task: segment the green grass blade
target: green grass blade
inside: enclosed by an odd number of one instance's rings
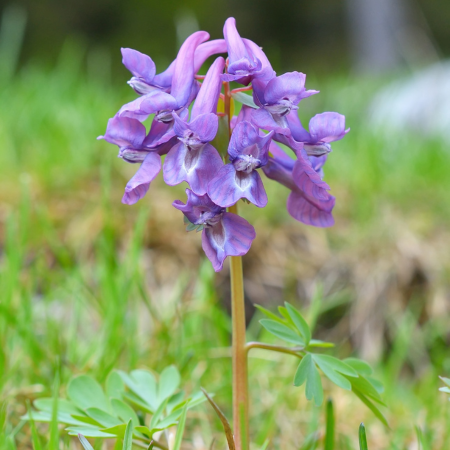
[[[324,450],[334,450],[335,434],[335,425],[334,408],[332,400],[328,399],[326,406],[326,427],[324,445]]]
[[[359,429],[359,442],[360,450],[368,450],[365,427],[363,423],[361,423]]]
[[[187,405],[189,404],[186,404],[183,409],[183,411],[179,421],[175,438],[174,447],[170,450],[180,450],[183,435],[185,427],[187,411]]]

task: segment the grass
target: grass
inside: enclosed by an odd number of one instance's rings
[[[36,423],[36,433],[19,419],[36,397],[51,396],[56,379],[62,396],[72,375],[87,372],[102,382],[113,368],[128,370],[143,367],[159,370],[174,362],[180,370],[187,391],[206,387],[229,418],[231,414],[231,373],[228,349],[231,325],[227,309],[227,273],[216,276],[201,254],[198,236],[184,233],[181,217],[169,204],[176,198],[183,198],[183,187],[168,189],[158,179],[145,199],[131,208],[120,203],[122,189],[135,168],[115,158],[115,148],[94,138],[104,132],[107,118],[133,96],[128,89],[83,69],[83,52],[73,43],[67,44],[56,67],[47,69],[31,64],[0,85],[0,156],[0,400],[7,406],[1,446],[22,449],[52,441],[51,448],[68,448],[74,445],[64,431],[58,433]],[[328,231],[308,228],[291,220],[283,208],[287,193],[283,187],[268,183],[269,206],[262,211],[243,206],[243,214],[255,224],[259,235],[245,262],[249,301],[266,300],[266,307],[274,309],[281,298],[302,306],[308,316],[317,316],[317,336],[338,341],[340,355],[361,354],[374,362],[377,377],[384,382],[390,430],[385,429],[355,397],[326,385],[326,393],[333,398],[339,449],[357,449],[359,422],[366,423],[369,449],[405,449],[417,442],[416,425],[431,449],[449,449],[450,407],[444,394],[438,392],[439,375],[450,375],[448,320],[449,234],[448,227],[450,178],[446,172],[449,156],[443,144],[408,131],[396,136],[371,127],[365,112],[368,100],[380,83],[340,77],[307,82],[324,93],[305,102],[304,118],[326,109],[345,113],[352,133],[335,145],[326,168],[326,179],[337,197],[336,226]],[[250,365],[252,443],[259,447],[269,438],[271,448],[298,449],[310,433],[324,430],[325,411],[305,402],[303,389],[291,386],[297,362],[287,356],[254,352]],[[220,423],[210,408],[204,406],[188,414],[185,447],[207,448],[215,437],[218,445],[225,445]],[[264,333],[255,314],[247,327],[250,340]],[[321,302],[311,303],[312,292],[322,287]]]

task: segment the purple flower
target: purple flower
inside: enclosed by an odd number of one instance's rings
[[[263,169],[267,177],[279,182],[291,190],[287,202],[287,209],[290,215],[295,219],[305,224],[320,227],[328,227],[334,224],[332,212],[335,202],[335,198],[330,195],[323,199],[317,199],[308,192],[303,191],[294,180],[293,176],[293,172],[295,161],[288,156],[279,146],[272,141],[269,150],[271,155],[267,164]],[[319,172],[321,168],[320,162],[316,157],[312,157],[315,163],[314,168],[311,166],[312,171],[315,167]]]
[[[252,79],[255,73],[261,71],[262,67],[262,63],[253,53],[240,36],[236,28],[236,23],[235,19],[231,17],[226,20],[223,31],[227,47],[229,60],[228,69],[228,73],[223,75],[222,78],[225,81],[235,81],[243,84],[248,85]]]
[[[98,139],[104,139],[108,142],[119,146],[119,157],[130,163],[141,163],[141,166],[126,186],[122,202],[126,204],[134,204],[145,195],[149,188],[150,184],[160,171],[161,167],[161,156],[167,153],[171,147],[175,144],[176,138],[156,148],[151,149],[145,146],[146,132],[145,127],[138,120],[125,117],[114,117],[108,121],[107,129],[104,136],[99,136]]]
[[[228,256],[241,256],[247,253],[256,235],[254,227],[241,217],[231,213],[226,212],[225,209],[213,203],[207,195],[198,196],[186,188],[187,200],[186,205],[179,200],[173,201],[173,206],[183,212],[183,213],[190,223],[199,227],[202,231],[202,247],[206,255],[211,262],[216,272],[222,269],[224,260]]]
[[[249,122],[244,120],[239,122],[235,127],[232,134],[228,150],[229,157],[231,163],[223,166],[209,184],[208,189],[208,194],[213,202],[223,207],[231,206],[241,198],[245,198],[257,206],[262,207],[266,206],[268,199],[260,176],[256,169],[264,166],[268,160],[268,151],[273,132],[266,135],[260,136],[258,130]]]
[[[254,111],[252,115],[254,123],[261,128],[268,130],[274,130],[276,133],[289,135],[291,132],[288,125],[287,116],[293,111],[295,112],[298,108],[298,103],[303,99],[317,93],[319,91],[306,90],[304,85],[306,77],[303,73],[295,72],[290,72],[274,78],[266,83],[254,83],[253,88],[253,93],[254,101],[261,108]]]
[[[171,89],[169,94],[158,89],[152,90],[147,94],[125,105],[119,110],[118,115],[122,117],[130,117],[143,121],[151,114],[156,114],[154,120],[168,125],[173,122],[172,116],[172,112],[179,110],[187,105],[195,98],[198,88],[198,84],[194,77],[195,73],[194,58],[195,51],[200,44],[209,38],[209,34],[203,31],[199,31],[194,33],[185,40],[179,51],[174,64],[173,75],[171,81]]]
[[[225,62],[223,58],[218,57],[208,71],[191,112],[191,119],[189,123],[174,114],[174,131],[180,142],[170,150],[165,160],[163,170],[165,182],[169,185],[176,185],[186,180],[196,195],[202,195],[206,193],[208,184],[223,164],[221,157],[215,148],[208,143],[215,138],[218,128],[218,118],[215,114],[222,84],[220,75],[223,71]]]

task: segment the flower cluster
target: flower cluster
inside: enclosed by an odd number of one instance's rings
[[[225,210],[243,198],[259,207],[265,207],[268,199],[258,168],[269,178],[278,181],[291,191],[287,203],[287,210],[292,217],[306,224],[321,227],[331,226],[334,222],[332,215],[335,198],[329,194],[329,185],[323,181],[323,167],[331,150],[330,143],[340,139],[347,133],[344,116],[333,112],[327,112],[314,116],[309,123],[309,132],[303,127],[297,114],[300,101],[319,92],[305,89],[305,74],[292,72],[277,76],[265,54],[257,44],[238,35],[234,18],[229,18],[224,25],[224,39],[208,41],[209,33],[202,31],[195,32],[186,39],[173,62],[164,72],[157,74],[155,64],[149,56],[128,48],[122,49],[123,63],[133,76],[128,83],[140,97],[124,105],[108,123],[105,135],[98,137],[119,146],[119,157],[130,163],[140,163],[140,167],[126,186],[122,202],[133,205],[146,194],[150,185],[162,168],[164,181],[170,186],[188,182],[187,202],[175,201],[173,206],[183,212],[189,230],[202,230],[202,247],[217,272],[221,270],[226,257],[243,255],[247,253],[256,234],[254,228],[243,218]],[[225,114],[217,112],[219,101],[228,106],[225,112],[231,134],[228,149],[216,148],[219,120]],[[227,59],[217,57],[203,78],[196,73],[210,56],[228,53]],[[243,105],[237,117],[232,117],[229,106],[232,98]],[[230,82],[242,84],[246,87],[230,90]],[[153,119],[148,132],[143,123],[152,115]],[[277,142],[293,151],[289,156]],[[253,98],[243,92],[253,90]]]

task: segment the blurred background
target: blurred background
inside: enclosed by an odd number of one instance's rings
[[[450,200],[450,106],[450,4],[436,0],[278,0],[180,1],[43,0],[3,1],[0,10],[0,374],[1,400],[8,402],[9,428],[20,448],[27,448],[30,435],[19,418],[27,401],[47,394],[56,370],[61,374],[62,388],[73,373],[90,372],[102,381],[112,368],[150,367],[157,370],[176,362],[191,386],[207,385],[227,412],[229,368],[225,347],[230,344],[228,266],[217,276],[204,260],[199,235],[185,233],[182,218],[170,203],[184,197],[184,186],[168,188],[159,177],[143,200],[132,207],[120,204],[124,186],[136,168],[116,158],[117,148],[95,138],[104,133],[108,118],[136,95],[125,83],[131,77],[121,63],[120,47],[130,47],[152,56],[160,73],[173,60],[183,39],[200,28],[220,39],[225,18],[235,16],[239,33],[261,45],[278,73],[295,70],[307,73],[307,88],[322,92],[300,103],[299,115],[304,123],[323,110],[343,113],[352,132],[334,146],[324,172],[336,198],[335,227],[326,230],[310,228],[291,219],[285,209],[287,190],[265,179],[270,204],[263,210],[242,204],[241,212],[257,228],[257,238],[244,261],[249,337],[260,338],[261,332],[253,302],[272,309],[288,300],[316,321],[316,337],[338,342],[341,356],[355,354],[369,360],[386,386],[387,415],[395,432],[384,431],[355,399],[331,390],[340,412],[358,416],[339,423],[343,448],[350,448],[360,421],[373,422],[374,448],[405,448],[412,443],[412,422],[426,428],[433,449],[446,449],[449,408],[437,391],[440,375],[450,376]],[[320,418],[290,384],[294,362],[260,355],[253,363],[253,428],[264,417],[264,429],[276,445],[297,449],[304,435]],[[207,448],[218,424],[205,427],[201,413],[194,424],[196,448]],[[262,430],[252,437],[257,444],[264,441]]]

